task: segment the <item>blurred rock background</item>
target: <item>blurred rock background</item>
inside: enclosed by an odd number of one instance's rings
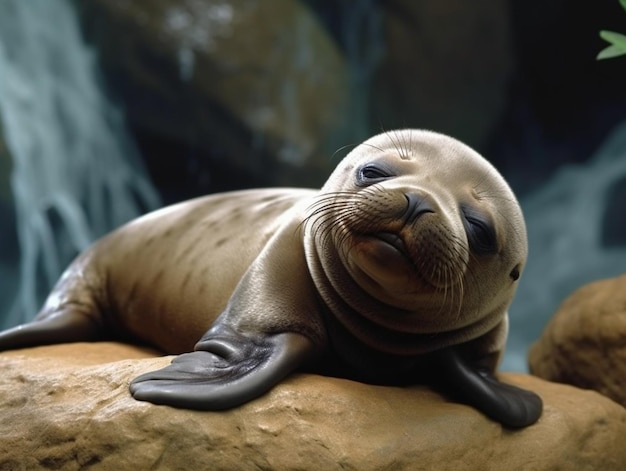
[[[511,339],[504,369],[525,370],[525,353],[565,295],[584,282],[626,272],[626,128],[618,126],[626,117],[626,58],[597,62],[594,56],[605,46],[598,36],[600,28],[626,32],[626,16],[616,0],[589,2],[498,0],[153,0],[144,3],[125,0],[3,0],[0,5],[0,325],[5,327],[31,318],[49,286],[74,254],[105,231],[153,207],[212,192],[259,186],[319,186],[340,158],[357,142],[384,129],[420,127],[448,133],[473,146],[495,164],[518,193],[527,216],[531,255],[511,315]]]

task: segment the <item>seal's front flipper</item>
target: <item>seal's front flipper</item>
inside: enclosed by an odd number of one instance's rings
[[[453,348],[448,348],[434,354],[442,383],[446,390],[457,399],[474,407],[493,419],[508,427],[524,427],[535,423],[541,415],[543,407],[541,398],[533,392],[503,383],[496,379],[490,371],[479,369],[470,364]]]
[[[313,343],[303,335],[294,333],[284,333],[254,337],[240,334],[225,326],[217,325],[209,331],[197,344],[194,352],[180,355],[168,366],[160,370],[144,374],[134,379],[130,385],[130,391],[135,399],[184,408],[207,410],[222,410],[243,404],[265,393],[287,375],[306,362],[314,350]]]
[[[0,351],[5,350],[51,344],[81,341],[90,341],[98,339],[101,335],[99,324],[95,319],[79,311],[69,310],[64,310],[33,321],[1,332],[0,333]]]

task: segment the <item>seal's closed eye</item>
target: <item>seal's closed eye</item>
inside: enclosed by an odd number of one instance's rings
[[[467,234],[469,245],[472,251],[479,255],[489,255],[494,254],[498,251],[496,233],[493,225],[484,215],[474,208],[466,205],[462,207],[462,220]]]

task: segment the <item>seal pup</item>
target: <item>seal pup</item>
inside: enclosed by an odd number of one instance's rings
[[[115,339],[148,344],[170,354],[179,354],[168,367],[139,376],[129,384],[135,399],[186,408],[217,410],[234,407],[258,397],[297,369],[383,384],[428,383],[507,426],[520,427],[534,423],[542,413],[542,401],[536,394],[499,381],[494,374],[507,337],[507,312],[526,259],[527,247],[524,219],[513,192],[493,166],[472,149],[451,137],[424,130],[398,130],[374,136],[352,150],[338,165],[320,191],[297,189],[260,189],[210,195],[161,209],[131,222],[98,241],[70,264],[33,322],[0,333],[0,349],[64,342]]]

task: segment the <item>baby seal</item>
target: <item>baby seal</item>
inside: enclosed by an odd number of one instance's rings
[[[343,159],[320,190],[292,189],[263,189],[216,194],[173,205],[136,219],[96,242],[67,268],[34,321],[0,333],[0,350],[60,342],[117,339],[148,344],[170,354],[180,354],[168,367],[136,377],[129,386],[135,399],[187,408],[217,410],[234,407],[260,396],[297,369],[381,384],[429,383],[455,399],[468,404],[508,427],[522,427],[534,423],[542,413],[542,401],[536,394],[501,382],[493,375],[507,338],[507,311],[527,257],[525,222],[514,194],[499,173],[475,151],[451,137],[424,130],[400,130],[377,135],[360,144]]]

